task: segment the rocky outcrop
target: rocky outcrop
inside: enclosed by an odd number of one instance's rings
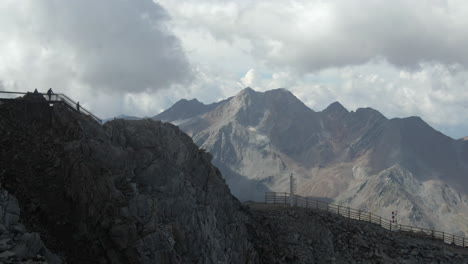
[[[0,105],[0,143],[2,167],[0,171],[1,185],[18,199],[25,225],[28,229],[39,233],[51,250],[62,253],[68,263],[256,263],[257,257],[256,252],[249,241],[245,224],[247,217],[243,212],[240,204],[230,193],[218,170],[211,163],[211,156],[198,148],[188,136],[172,125],[150,120],[129,121],[125,120],[110,121],[103,126],[61,104],[50,106],[37,98],[30,102],[13,102]]]
[[[468,250],[460,247],[445,244],[441,241],[425,239],[390,231],[375,225],[342,217],[326,212],[307,209],[261,204],[251,204],[252,217],[255,219],[249,228],[254,236],[254,241],[263,263],[277,264],[282,263],[312,264],[327,263],[384,263],[397,264],[406,263],[410,264],[419,263],[456,263],[463,264],[468,263]]]
[[[28,232],[20,220],[20,210],[18,202],[16,198],[9,194],[6,190],[0,189],[0,263],[43,263],[58,264],[63,263],[61,258],[48,250],[45,246],[38,233],[32,233]]]

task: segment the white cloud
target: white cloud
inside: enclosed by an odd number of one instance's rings
[[[245,75],[245,76],[241,78],[241,83],[246,87],[255,87],[255,82],[257,77],[254,69],[250,69]]]
[[[161,2],[178,21],[179,26],[187,28],[196,28],[208,31],[216,38],[231,42],[240,39],[248,40],[252,47],[252,55],[273,65],[281,67],[292,67],[302,72],[313,72],[324,68],[363,64],[381,56],[394,65],[414,68],[423,62],[438,62],[446,64],[461,64],[468,67],[468,53],[462,52],[468,44],[468,35],[464,33],[468,25],[468,2],[459,0],[417,0],[413,1],[399,0],[394,1],[352,0],[313,1],[299,0],[246,1],[174,0],[162,0]]]

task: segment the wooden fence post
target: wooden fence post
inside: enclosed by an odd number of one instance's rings
[[[371,213],[369,211],[369,222],[371,222]]]
[[[351,218],[350,213],[350,207],[348,205],[348,218]]]
[[[383,217],[379,216],[379,225],[382,226],[382,218]]]
[[[338,205],[338,215],[340,215],[340,205]]]
[[[390,226],[390,231],[392,231],[392,224],[391,220],[389,220]]]
[[[445,241],[445,235],[443,231],[442,233],[443,237],[442,235],[443,238],[444,243]]]
[[[361,210],[358,210],[358,220],[361,220]]]
[[[453,233],[452,238],[452,243],[455,244],[455,237]]]

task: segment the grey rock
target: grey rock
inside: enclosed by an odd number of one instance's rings
[[[468,251],[460,247],[455,247],[429,239],[417,238],[389,231],[378,226],[360,221],[350,220],[345,222],[341,216],[334,215],[323,212],[306,209],[283,207],[271,205],[249,203],[249,207],[255,220],[252,229],[256,230],[253,240],[261,259],[261,263],[333,263],[392,263],[425,263],[452,263],[463,264],[468,263]],[[380,238],[393,237],[395,243],[387,244],[381,239],[375,239],[374,234],[379,234]],[[296,238],[300,239],[304,237],[308,243],[289,243]],[[432,248],[428,253],[422,250],[428,247]],[[290,252],[293,252],[290,258]]]
[[[11,257],[16,255],[15,254],[15,253],[11,251],[7,250],[1,253],[0,254],[0,260],[2,259],[6,259]]]

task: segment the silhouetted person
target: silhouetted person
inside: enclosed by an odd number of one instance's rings
[[[34,91],[34,94],[38,94],[39,93],[37,89],[37,87]]]
[[[52,89],[50,88],[47,92],[47,93],[49,100],[50,101],[51,101],[51,97],[53,93]]]
[[[76,107],[77,111],[80,112],[80,106],[79,102],[77,102]]]

